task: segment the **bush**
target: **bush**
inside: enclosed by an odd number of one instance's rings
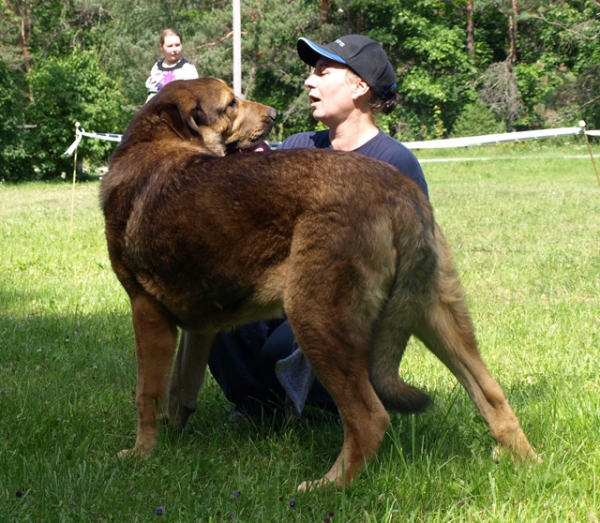
[[[479,136],[489,134],[503,133],[506,132],[506,123],[497,120],[489,108],[482,102],[482,101],[478,100],[475,103],[467,105],[456,120],[450,137],[456,137]]]
[[[31,171],[25,145],[28,131],[18,127],[26,123],[23,111],[26,106],[27,98],[26,94],[27,90],[23,75],[14,71],[10,71],[5,62],[0,60],[0,113],[2,117],[0,121],[0,180],[14,181],[20,179],[24,174]]]
[[[89,131],[112,133],[123,131],[131,116],[120,109],[124,103],[118,83],[100,69],[96,56],[90,52],[75,51],[69,58],[51,58],[41,63],[28,74],[28,80],[35,100],[29,106],[27,112],[29,122],[37,126],[28,133],[26,144],[31,163],[36,172],[31,172],[29,178],[49,179],[60,174],[72,170],[72,158],[64,157],[64,153],[75,137],[75,121],[80,122],[82,127]],[[79,154],[93,163],[106,161],[110,153],[114,148],[114,143],[95,140],[85,140],[80,143]]]

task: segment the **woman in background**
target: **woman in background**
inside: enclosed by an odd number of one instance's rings
[[[182,56],[182,39],[180,33],[173,29],[165,29],[160,36],[160,50],[163,54],[164,58],[156,62],[152,68],[150,75],[145,84],[149,94],[146,101],[150,100],[163,86],[174,80],[184,80],[195,79],[199,77],[198,73],[194,65]]]

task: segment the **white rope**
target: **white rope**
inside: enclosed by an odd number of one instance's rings
[[[497,144],[544,138],[550,138],[582,134],[593,136],[600,136],[600,130],[585,130],[585,123],[580,121],[580,126],[576,127],[558,128],[554,129],[494,134],[470,137],[435,140],[406,142],[401,142],[410,149],[434,149],[479,146]],[[122,141],[122,135],[116,134],[86,132],[82,129],[76,129],[76,139],[63,155],[67,156],[71,156],[75,151],[81,141],[82,137],[86,137],[103,140],[118,142]],[[276,142],[270,142],[270,145],[276,147],[280,144]]]
[[[83,136],[99,139],[116,142],[120,142],[122,139],[122,135],[117,134],[97,133],[92,133],[86,132],[82,129],[81,134]]]
[[[108,141],[117,142],[121,142],[123,136],[119,134],[99,133],[95,133],[87,132],[83,129],[78,127],[78,123],[76,123],[76,138],[69,148],[65,151],[64,156],[71,156],[75,152],[79,145],[81,141],[82,137],[86,137]]]
[[[470,137],[445,139],[441,140],[419,141],[402,143],[410,149],[423,149],[446,148],[478,146],[514,142],[525,140],[573,135],[577,135],[585,131],[578,127],[570,127],[545,130],[515,132],[511,133],[494,134]]]

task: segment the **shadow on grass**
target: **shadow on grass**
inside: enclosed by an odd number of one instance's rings
[[[87,315],[58,315],[50,314],[16,317],[4,312],[0,318],[0,338],[3,349],[0,353],[0,410],[4,441],[0,448],[11,448],[27,462],[33,452],[51,452],[58,446],[65,459],[75,459],[83,453],[113,454],[132,445],[135,439],[137,414],[134,408],[136,368],[130,315],[112,312]],[[239,461],[240,453],[256,453],[284,460],[298,459],[304,469],[326,471],[340,451],[343,439],[342,427],[337,416],[313,409],[308,410],[309,416],[293,423],[280,416],[234,427],[227,418],[233,409],[209,376],[200,397],[199,408],[191,420],[190,426],[182,435],[172,430],[160,430],[160,452],[187,454],[201,465],[207,454],[225,467]],[[428,390],[435,402],[427,412],[414,416],[393,415],[391,426],[379,452],[383,456],[402,454],[402,460],[409,463],[425,459],[444,462],[455,457],[466,462],[474,456],[489,457],[494,444],[485,423],[464,390],[458,385],[451,393]],[[534,383],[513,383],[510,387],[509,399],[525,426],[531,425],[526,413],[551,402],[554,389],[547,377],[542,376]]]

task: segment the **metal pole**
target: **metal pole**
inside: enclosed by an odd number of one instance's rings
[[[241,81],[242,76],[241,71],[241,27],[240,4],[240,0],[233,0],[233,87],[235,95],[241,98],[242,94]]]

